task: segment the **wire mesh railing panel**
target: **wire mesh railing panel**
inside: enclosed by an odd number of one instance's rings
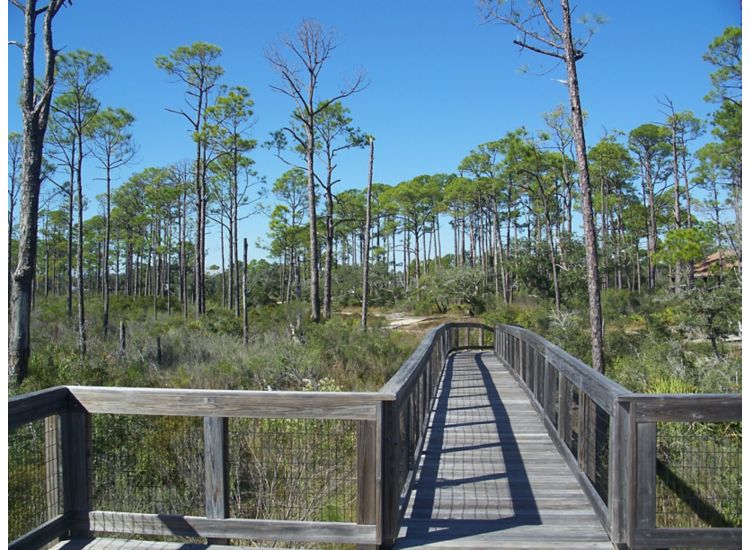
[[[468,347],[472,348],[483,347],[494,347],[494,332],[477,327],[476,328],[464,329],[466,328],[458,329],[461,333],[461,345],[465,342],[465,336],[467,329],[469,333],[468,342]]]
[[[578,421],[580,409],[580,395],[577,387],[568,381],[567,386],[568,395],[565,402],[568,404],[567,410],[568,420],[568,426],[563,435],[562,433],[563,440],[573,456],[577,456],[578,446]]]
[[[547,412],[547,416],[555,427],[555,428],[559,430],[559,413],[560,391],[560,382],[558,373],[551,364],[547,363],[546,368],[550,371],[547,376],[551,376],[550,394],[548,398],[549,406]]]
[[[205,508],[205,483],[203,429],[203,418],[183,417],[116,415],[93,415],[92,424],[92,503],[94,509],[127,512],[203,516]]]
[[[60,432],[60,417],[55,415],[20,426],[8,434],[8,541],[14,540],[62,513],[63,508]]]
[[[685,528],[728,527],[741,527],[741,517],[742,511],[741,424],[737,422],[709,423],[688,423],[666,422],[657,424],[657,496],[656,527]]]
[[[543,404],[545,399],[544,368],[544,355],[535,349],[534,358],[535,382],[535,393],[538,403]]]
[[[594,438],[593,475],[588,475],[595,489],[604,503],[608,502],[609,487],[610,417],[606,410],[602,409],[599,405],[588,399],[595,417],[591,420],[594,426]]]
[[[229,446],[230,512],[233,517],[254,519],[357,522],[357,437],[356,420],[272,419],[234,419],[229,419]]]

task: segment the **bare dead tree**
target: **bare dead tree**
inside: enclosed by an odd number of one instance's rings
[[[369,282],[369,268],[371,221],[371,207],[374,153],[374,138],[368,135],[370,148],[368,184],[367,190],[366,201],[365,237],[362,263],[363,261],[363,282],[362,299],[361,328],[366,331],[367,327],[368,300]]]
[[[19,385],[26,376],[31,352],[30,339],[30,317],[34,276],[36,268],[38,215],[44,139],[48,122],[54,82],[56,56],[58,52],[53,46],[52,23],[66,0],[49,0],[46,6],[37,7],[37,0],[27,0],[25,4],[19,0],[11,0],[12,4],[24,13],[24,43],[11,42],[23,50],[23,69],[21,103],[23,119],[23,158],[17,263],[12,282],[9,358],[9,374]],[[44,14],[42,37],[45,55],[45,69],[43,77],[37,81],[35,77],[36,20]]]
[[[8,137],[8,245],[8,296],[11,296],[12,286],[12,246],[13,236],[14,216],[19,196],[23,155],[23,137],[15,132],[11,132]],[[8,320],[10,321],[10,312]]]
[[[604,373],[603,335],[596,227],[594,217],[581,104],[576,64],[584,57],[584,49],[594,32],[591,28],[585,39],[574,39],[571,22],[571,11],[568,0],[560,0],[562,27],[554,22],[545,0],[533,0],[528,4],[514,1],[500,2],[484,0],[481,5],[485,19],[489,21],[496,21],[514,28],[520,33],[513,42],[522,48],[556,59],[565,64],[571,112],[572,131],[575,144],[582,204],[586,253],[589,312],[592,342],[592,368]]]
[[[316,117],[331,104],[362,90],[366,85],[364,72],[357,73],[353,80],[340,88],[339,92],[332,97],[322,101],[318,99],[320,73],[337,46],[334,34],[324,29],[321,24],[313,20],[305,19],[299,26],[294,37],[280,37],[279,44],[286,52],[286,56],[281,53],[278,45],[271,46],[265,52],[265,56],[281,77],[281,85],[271,85],[272,89],[291,98],[295,105],[293,116],[301,124],[304,136],[291,127],[283,128],[302,149],[305,155],[307,175],[310,239],[310,283],[311,319],[315,322],[320,322],[319,258],[316,207],[316,193],[314,164],[315,152]]]

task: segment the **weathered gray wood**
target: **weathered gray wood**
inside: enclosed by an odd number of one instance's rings
[[[23,550],[41,548],[50,542],[66,533],[69,527],[70,515],[58,515],[13,541],[9,542],[8,546],[8,550]]]
[[[47,389],[8,398],[8,414],[9,432],[24,424],[66,411],[69,405],[70,393],[67,387],[59,386]]]
[[[635,519],[636,537],[639,531],[655,528],[656,506],[656,423],[637,423],[636,428],[636,515]],[[635,416],[637,417],[637,407]]]
[[[738,394],[630,394],[622,399],[632,402],[637,402],[637,422],[665,422],[669,421],[682,422],[707,422],[740,421],[742,409],[742,396]]]
[[[93,539],[78,538],[61,542],[48,550],[251,550],[271,550],[271,547],[226,545],[215,545],[179,542],[132,540],[120,538],[97,537]]]
[[[559,373],[559,382],[558,425],[558,433],[561,440],[567,445],[570,439],[571,432],[570,417],[570,395],[567,378],[561,373]]]
[[[588,542],[597,541],[598,547],[606,547],[607,535],[575,477],[565,466],[540,419],[541,406],[527,399],[528,391],[515,381],[518,375],[502,368],[492,354],[470,351],[452,355],[439,390],[414,486],[404,518],[397,548],[432,546],[487,548],[501,546],[516,548],[540,548],[540,542],[566,540],[571,547],[586,548]]]
[[[637,429],[636,416],[637,402],[631,403],[627,403],[629,407],[628,422],[628,435],[627,442],[628,446],[626,454],[627,462],[627,476],[628,480],[626,505],[627,537],[627,545],[632,548],[635,542],[637,507],[637,440],[636,433]]]
[[[393,377],[387,381],[379,392],[394,395],[397,399],[408,393],[410,386],[419,375],[429,354],[443,332],[447,332],[451,337],[451,343],[449,351],[458,348],[460,344],[460,329],[479,328],[491,330],[489,326],[478,323],[446,323],[429,331],[412,354],[402,365]]]
[[[588,455],[589,447],[587,443],[589,435],[589,424],[586,417],[587,410],[586,403],[586,396],[579,388],[578,400],[577,435],[577,456],[578,468],[588,476],[589,473],[587,469],[588,463]]]
[[[543,360],[543,365],[544,395],[543,406],[546,416],[551,419],[553,418],[553,396],[555,389],[555,377],[557,376],[557,372],[552,365],[551,365],[545,360]]]
[[[353,523],[239,519],[213,519],[191,516],[177,516],[162,514],[145,514],[99,511],[93,511],[78,516],[73,523],[79,528],[88,528],[93,531],[139,535],[269,540],[309,542],[324,542],[346,544],[376,544],[376,527],[372,525],[358,525]]]
[[[363,525],[376,525],[376,544],[380,544],[381,536],[380,529],[381,521],[380,484],[381,478],[380,439],[378,429],[379,421],[360,421],[357,425],[357,523]],[[374,548],[366,545],[361,545],[359,549]]]
[[[676,547],[742,549],[742,528],[659,528],[639,530],[636,535],[636,546],[641,547]]]
[[[399,436],[400,429],[399,424],[400,420],[398,412],[399,402],[383,402],[382,407],[381,450],[382,456],[381,511],[380,542],[386,546],[391,546],[395,540],[398,532],[399,520],[400,489],[399,482],[399,467],[402,442]]]
[[[610,415],[614,414],[615,404],[618,396],[630,394],[628,390],[600,373],[596,372],[589,366],[540,336],[523,328],[509,325],[499,325],[500,330],[512,335],[542,351],[546,359],[551,363],[573,383],[580,388],[600,406],[607,411]]]
[[[205,514],[207,518],[220,519],[229,518],[229,467],[228,422],[227,418],[217,417],[204,417],[204,443],[205,465]],[[229,539],[210,539],[208,544],[229,544]]]
[[[544,413],[539,404],[535,402],[529,389],[518,375],[511,369],[507,369],[508,373],[515,379],[521,389],[526,395],[531,406],[543,423],[551,440],[560,456],[561,456],[578,483],[594,512],[608,534],[611,530],[611,522],[608,508],[601,498],[586,474],[580,467],[578,456],[573,455],[561,433]],[[561,388],[569,384],[563,375],[561,377]],[[549,494],[549,486],[542,490],[545,495]],[[523,461],[530,460],[524,456]],[[569,426],[569,411],[567,421]],[[534,452],[538,455],[539,451]]]
[[[73,404],[68,412],[63,415],[61,424],[62,442],[64,512],[72,514],[87,512],[90,508],[91,416],[79,405]],[[72,534],[78,536],[87,536],[90,530],[85,525],[79,525],[70,530]]]
[[[610,441],[609,496],[609,509],[612,527],[610,535],[614,543],[626,543],[630,540],[628,532],[627,502],[629,497],[628,490],[630,479],[628,464],[628,459],[630,428],[629,403],[622,402],[616,410],[616,416],[611,420]]]
[[[61,513],[61,509],[59,500],[60,488],[60,474],[59,451],[62,443],[60,435],[60,415],[53,415],[44,419],[45,447],[45,494],[47,509],[47,519],[54,518]]]
[[[245,417],[260,418],[297,418],[374,420],[378,403],[392,398],[381,393],[347,392],[277,392],[173,389],[105,387],[84,387],[70,386],[70,391],[90,413],[96,413],[189,416]]]

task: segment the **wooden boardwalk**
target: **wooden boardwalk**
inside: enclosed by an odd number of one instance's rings
[[[557,549],[614,548],[573,474],[561,457],[525,393],[512,376],[491,352],[467,351],[455,354],[448,360],[433,409],[416,480],[400,530],[396,548],[436,547],[471,548],[553,548]]]

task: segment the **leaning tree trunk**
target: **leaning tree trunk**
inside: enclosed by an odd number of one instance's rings
[[[603,332],[596,233],[592,203],[582,112],[577,75],[575,50],[572,35],[569,4],[567,0],[561,0],[564,28],[563,38],[566,52],[566,63],[571,110],[572,123],[579,173],[579,179],[582,201],[586,255],[590,323],[592,342],[592,367],[599,372],[604,373]]]

